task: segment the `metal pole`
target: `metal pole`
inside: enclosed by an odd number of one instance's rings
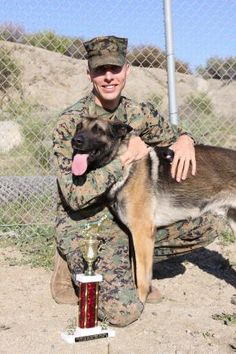
[[[170,120],[173,125],[177,125],[178,123],[178,117],[176,100],[175,81],[175,64],[173,44],[172,21],[172,15],[171,10],[172,0],[163,0],[164,4],[165,31],[166,52],[167,58],[167,65],[168,87],[169,109],[169,116]]]

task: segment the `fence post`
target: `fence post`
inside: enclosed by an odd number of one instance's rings
[[[175,79],[175,64],[173,44],[172,20],[172,15],[171,10],[172,12],[171,4],[172,6],[172,0],[163,0],[164,6],[165,35],[166,51],[167,59],[167,66],[168,88],[168,96],[169,112],[169,116],[170,122],[174,125],[178,125],[178,117],[176,100]]]

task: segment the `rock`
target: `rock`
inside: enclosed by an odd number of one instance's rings
[[[8,121],[4,121],[0,122],[0,152],[4,153],[8,152],[14,148],[18,147],[23,141],[23,136],[21,132],[21,127],[18,123],[13,121],[7,120]]]
[[[236,294],[234,294],[231,298],[231,303],[235,305],[236,305]]]

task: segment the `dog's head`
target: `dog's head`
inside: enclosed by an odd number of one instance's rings
[[[118,120],[110,121],[96,117],[83,117],[81,121],[76,128],[75,134],[72,140],[73,158],[72,171],[74,175],[83,175],[88,169],[93,169],[104,166],[108,163],[115,157],[121,142],[132,129],[130,126]]]

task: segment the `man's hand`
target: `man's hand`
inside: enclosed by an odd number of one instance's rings
[[[120,159],[123,166],[128,164],[132,162],[140,159],[147,155],[150,150],[150,147],[147,145],[145,143],[141,138],[137,136],[134,136],[130,138],[129,144],[127,150],[124,154],[120,156]]]
[[[174,158],[171,167],[171,173],[172,177],[176,179],[177,182],[179,182],[186,179],[191,164],[191,171],[192,175],[195,175],[196,171],[196,165],[195,152],[194,143],[192,139],[187,135],[181,135],[177,140],[171,147],[170,145],[170,149],[174,151]]]

